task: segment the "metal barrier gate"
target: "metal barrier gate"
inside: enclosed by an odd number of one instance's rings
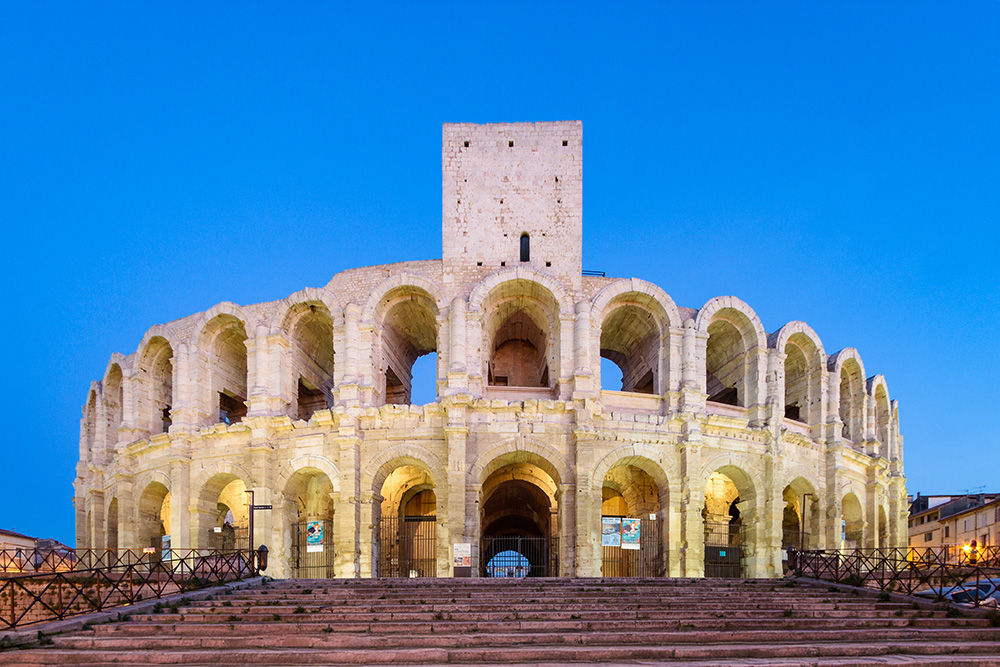
[[[293,525],[292,530],[293,538],[290,563],[293,578],[327,579],[335,577],[334,569],[335,557],[332,527],[328,522],[301,522]],[[316,530],[316,523],[320,523],[320,530]],[[310,527],[314,528],[310,534]]]
[[[381,517],[379,524],[379,564],[378,577],[436,577],[436,516],[409,516],[403,517]]]
[[[601,574],[605,577],[663,577],[666,571],[663,555],[661,526],[659,521],[640,517],[640,530],[639,549],[630,549],[619,546],[602,546],[602,555]]]
[[[496,578],[551,577],[558,576],[558,538],[532,537],[516,535],[484,536],[481,541],[480,556],[480,576]]]
[[[714,523],[704,522],[705,538],[704,542],[705,560],[705,577],[717,577],[738,578],[744,576],[744,562],[743,553],[744,533],[742,525],[727,523]]]

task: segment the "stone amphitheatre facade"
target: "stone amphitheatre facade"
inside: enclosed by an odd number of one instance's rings
[[[322,288],[306,288],[280,301],[243,306],[228,302],[149,330],[132,354],[113,354],[102,379],[92,383],[83,411],[75,501],[78,548],[156,547],[167,534],[173,547],[245,546],[248,490],[272,510],[255,512],[253,542],[269,546],[273,573],[279,576],[453,576],[454,545],[470,545],[472,573],[486,573],[496,537],[516,538],[534,573],[565,576],[636,574],[703,576],[737,557],[735,576],[781,576],[783,547],[904,546],[906,504],[897,408],[881,375],[868,376],[856,349],[829,354],[808,324],[792,320],[769,335],[750,306],[731,295],[714,298],[697,309],[677,306],[663,289],[644,280],[585,275],[582,270],[582,126],[577,122],[447,125],[443,129],[443,258],[345,270]],[[436,399],[424,405],[410,404],[414,360],[436,354]],[[639,550],[602,545],[602,522],[614,541],[620,517],[640,519]],[[602,383],[602,358],[621,369],[621,384]]]

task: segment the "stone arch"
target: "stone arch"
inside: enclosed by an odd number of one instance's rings
[[[137,547],[142,548],[151,547],[159,549],[161,545],[161,537],[171,534],[170,517],[170,492],[169,481],[164,474],[157,472],[147,476],[147,483],[137,486],[142,489],[136,505],[136,529]]]
[[[845,539],[844,548],[852,549],[865,546],[865,523],[864,506],[855,493],[848,491],[841,500],[841,518],[844,523],[843,531]]]
[[[96,455],[97,413],[97,404],[101,386],[96,382],[92,382],[82,411],[80,435],[80,461],[91,461]]]
[[[225,533],[217,533],[213,530],[225,524],[225,513],[219,505],[225,504],[233,514],[235,530],[246,528],[247,512],[245,505],[239,505],[239,499],[233,498],[234,507],[222,502],[223,494],[234,495],[229,491],[238,485],[245,489],[252,489],[255,485],[254,479],[245,469],[234,463],[226,461],[211,464],[198,473],[192,481],[192,518],[194,542],[200,548],[231,548],[238,545],[236,538]]]
[[[302,469],[313,469],[323,473],[331,480],[334,492],[340,492],[340,474],[339,469],[333,461],[326,457],[314,454],[303,454],[289,461],[281,470],[277,478],[276,489],[285,489],[294,475]]]
[[[151,329],[144,338],[144,345],[139,349],[134,366],[131,380],[136,399],[135,425],[148,436],[167,432],[172,421],[174,370],[174,359],[175,351],[169,340],[160,334],[169,332],[158,326]],[[150,335],[155,329],[156,335]]]
[[[335,318],[321,290],[312,289],[305,293],[298,293],[296,300],[287,299],[288,306],[284,309],[280,323],[280,329],[288,344],[282,376],[282,393],[290,398],[288,407],[289,417],[308,421],[315,411],[328,409],[333,403],[336,358],[334,344]]]
[[[103,388],[102,396],[104,405],[105,419],[103,426],[104,432],[103,440],[107,449],[113,450],[118,441],[118,430],[122,424],[124,416],[124,376],[123,367],[120,362],[121,355],[112,356],[112,360],[108,365],[101,383]]]
[[[423,291],[434,303],[435,314],[443,312],[447,309],[446,297],[435,283],[423,277],[411,274],[401,273],[392,276],[384,280],[374,288],[363,306],[360,318],[361,322],[374,322],[377,316],[377,311],[385,308],[383,301],[389,297],[390,293],[403,289],[413,288]]]
[[[759,472],[743,457],[720,455],[707,462],[702,469],[702,488],[705,494],[703,516],[704,525],[703,542],[706,576],[767,576],[768,570],[766,547],[761,541],[758,494],[766,488],[758,477]],[[741,554],[740,558],[733,560],[733,554]]]
[[[223,302],[210,309],[199,318],[193,333],[195,343],[191,348],[198,351],[200,358],[200,375],[204,381],[200,404],[207,415],[206,424],[239,422],[246,416],[249,385],[247,343],[249,337],[248,320],[240,307],[230,302]]]
[[[622,371],[622,391],[663,394],[669,386],[668,377],[671,372],[668,340],[670,328],[679,326],[680,316],[674,303],[662,289],[645,281],[632,279],[619,281],[601,290],[592,302],[592,309],[598,319],[598,335],[590,337],[596,348],[591,351],[592,358],[606,358],[615,363]]]
[[[867,380],[867,392],[872,401],[873,421],[872,425],[874,429],[873,436],[878,443],[878,453],[880,457],[890,459],[891,421],[892,410],[887,386],[884,376],[876,375]]]
[[[535,282],[533,272],[518,269],[513,272],[502,272],[487,280],[473,291],[473,306],[481,315],[481,374],[491,386],[541,387],[553,388],[560,375],[561,337],[561,318],[563,309],[568,306],[559,301],[560,292],[554,292],[543,282]],[[498,282],[480,299],[477,290],[502,276],[509,278]],[[546,283],[553,283],[551,279],[546,277]]]
[[[285,466],[278,479],[277,488],[280,493],[276,516],[275,530],[279,535],[280,547],[274,556],[283,560],[286,571],[296,578],[330,578],[334,576],[333,543],[335,496],[339,488],[339,476],[335,465],[326,458],[312,455],[304,455],[297,458]],[[310,545],[310,536],[319,543]]]
[[[768,337],[768,345],[784,356],[782,377],[784,393],[780,398],[783,402],[785,418],[812,425],[820,423],[822,418],[822,397],[823,371],[826,361],[826,355],[821,341],[816,333],[806,323],[793,320]]]
[[[746,304],[735,297],[716,297],[704,305],[698,313],[695,324],[697,330],[708,335],[705,351],[705,391],[709,401],[749,407],[762,402],[760,352],[766,349],[766,336],[757,314]]]
[[[502,283],[520,280],[535,284],[547,291],[558,305],[558,313],[564,315],[573,315],[573,302],[559,283],[548,275],[524,266],[514,268],[502,269],[491,274],[471,290],[468,301],[471,310],[482,311],[484,302],[488,295]]]
[[[670,511],[671,485],[663,464],[663,454],[651,445],[637,443],[616,448],[604,456],[596,465],[591,482],[600,506],[595,518],[603,524],[604,518],[621,516],[639,520],[641,528],[641,549],[637,551],[622,550],[620,546],[600,547],[601,576],[661,576],[668,571],[668,549],[672,517]]]
[[[557,450],[543,443],[519,438],[513,438],[495,445],[475,459],[469,467],[468,479],[472,483],[481,484],[495,471],[510,463],[530,461],[548,474],[556,484],[574,484],[575,476],[572,469]]]
[[[281,300],[274,309],[267,324],[269,330],[273,332],[280,331],[287,334],[295,318],[301,313],[295,309],[302,304],[322,304],[329,312],[334,319],[342,314],[342,310],[329,292],[322,288],[307,287],[296,292]]]
[[[365,466],[361,479],[362,489],[371,494],[371,513],[374,530],[371,536],[372,562],[373,573],[385,577],[436,576],[439,558],[437,517],[447,514],[447,486],[439,487],[438,482],[446,483],[447,473],[438,457],[425,448],[411,444],[402,444],[385,449]],[[415,512],[409,513],[411,501],[417,501],[420,505]]]
[[[643,443],[636,443],[619,447],[605,454],[596,464],[591,482],[595,490],[600,490],[604,478],[611,469],[620,465],[632,465],[641,469],[652,477],[662,491],[670,493],[669,477],[664,467],[664,455],[657,447]]]
[[[831,414],[839,415],[842,425],[842,436],[852,442],[862,442],[865,437],[865,370],[860,356],[855,348],[845,348],[832,356],[828,362],[830,377]]]
[[[785,485],[782,492],[784,504],[782,524],[782,550],[794,545],[799,550],[817,548],[821,534],[820,524],[821,516],[821,504],[816,485],[800,474],[791,479]]]
[[[105,543],[108,549],[113,551],[120,548],[119,539],[119,505],[117,497],[109,493],[109,497],[108,504],[105,512],[107,533]]]
[[[396,276],[383,282],[365,305],[363,320],[371,323],[375,332],[372,358],[378,390],[387,404],[412,404],[413,366],[417,359],[428,354],[437,354],[440,348],[440,323],[443,310],[441,294],[437,287],[422,279],[409,280],[402,276]],[[439,361],[435,379],[441,376]]]
[[[378,494],[387,476],[392,470],[400,465],[411,465],[424,468],[435,482],[447,479],[446,468],[440,459],[431,451],[421,446],[407,443],[393,446],[384,449],[376,456],[369,461],[362,472],[361,481],[362,489],[371,491]]]

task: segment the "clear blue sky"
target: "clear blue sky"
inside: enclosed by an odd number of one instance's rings
[[[768,332],[799,318],[817,330],[829,354],[849,345],[860,350],[868,374],[885,374],[891,397],[900,400],[909,490],[926,494],[984,487],[998,492],[1000,401],[1000,3],[958,3],[465,3],[84,3],[0,3],[0,219],[4,230],[2,358],[3,450],[0,476],[0,526],[73,543],[72,489],[81,409],[91,380],[101,378],[111,352],[133,352],[147,328],[231,300],[243,304],[279,299],[306,286],[322,286],[340,269],[440,256],[440,127],[442,123],[582,119],[584,126],[584,266],[616,276],[646,278],[663,287],[679,305],[697,308],[713,296],[734,294],[755,308]]]

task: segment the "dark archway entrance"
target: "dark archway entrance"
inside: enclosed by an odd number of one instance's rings
[[[525,463],[514,463],[495,471],[483,486],[482,523],[483,527],[480,550],[481,576],[500,577],[558,576],[557,524],[555,517],[555,503],[551,495],[554,485],[548,475],[536,466]]]

